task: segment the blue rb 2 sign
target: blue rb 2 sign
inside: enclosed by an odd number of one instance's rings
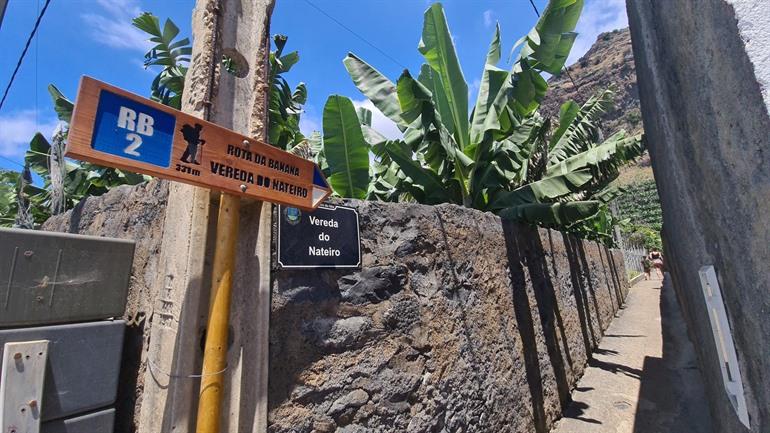
[[[169,167],[173,145],[175,122],[175,116],[108,91],[101,90],[97,110],[92,141],[92,145],[95,150],[135,160],[165,168]]]

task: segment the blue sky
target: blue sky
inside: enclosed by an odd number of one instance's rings
[[[142,56],[149,46],[143,34],[130,25],[131,18],[144,11],[150,11],[162,18],[170,18],[180,27],[182,35],[190,35],[190,21],[194,0],[53,0],[0,113],[0,168],[18,169],[29,140],[36,130],[50,136],[57,123],[46,88],[49,83],[55,83],[64,94],[74,99],[80,75],[89,75],[139,94],[146,95],[156,71],[143,70]],[[330,93],[350,96],[357,105],[372,107],[353,85],[341,62],[347,52],[351,50],[395,81],[405,67],[416,72],[423,60],[416,48],[420,38],[423,12],[433,2],[424,0],[277,0],[270,32],[286,34],[289,38],[286,50],[299,50],[301,60],[286,77],[292,86],[303,80],[308,85],[309,97],[303,116],[302,129],[307,132],[320,128],[323,105]],[[443,2],[473,102],[487,48],[496,22],[500,22],[505,52],[537,21],[529,0],[448,0]],[[10,0],[0,31],[0,86],[4,89],[44,0]],[[583,54],[601,32],[627,26],[624,0],[587,0],[577,29],[580,34],[571,55],[572,62]],[[374,127],[386,135],[394,136],[398,131],[389,120],[375,111]],[[361,37],[356,36],[317,10],[313,4]],[[535,3],[542,12],[548,0],[536,0]]]

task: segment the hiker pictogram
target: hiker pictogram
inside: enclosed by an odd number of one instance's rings
[[[184,162],[200,165],[199,150],[202,154],[202,147],[206,141],[200,138],[202,129],[202,125],[197,123],[193,126],[186,124],[179,130],[182,132],[184,140],[187,142],[187,147],[180,159]]]

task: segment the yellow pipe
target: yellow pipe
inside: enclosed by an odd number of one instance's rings
[[[212,272],[212,287],[208,323],[205,344],[196,433],[219,433],[221,404],[224,387],[224,371],[226,367],[229,317],[232,282],[235,265],[235,259],[239,222],[240,198],[222,192],[219,207],[213,267]]]

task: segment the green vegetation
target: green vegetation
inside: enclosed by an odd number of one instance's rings
[[[40,132],[35,134],[25,155],[25,165],[22,173],[4,172],[0,188],[0,226],[13,226],[25,228],[36,228],[52,215],[58,214],[72,208],[84,197],[103,194],[113,187],[124,184],[136,184],[145,180],[144,176],[112,168],[108,168],[89,163],[66,160],[63,156],[68,128],[74,106],[55,86],[49,84],[48,88],[58,119],[62,122],[55,132],[50,143]],[[33,185],[31,175],[32,171],[40,176],[44,183],[42,188]],[[14,197],[15,202],[9,205],[5,203],[7,197]]]
[[[621,214],[630,219],[631,224],[642,225],[649,227],[659,232],[662,227],[662,214],[659,199],[657,192],[656,185],[654,180],[648,180],[636,184],[626,185],[624,194],[618,198],[618,206]]]
[[[4,170],[0,170],[0,227],[9,227],[18,222],[19,227],[34,223],[34,216],[27,211],[29,208],[29,198],[39,193],[40,189],[32,185],[31,176],[29,169],[25,169],[22,173]]]
[[[498,68],[502,55],[500,27],[496,28],[484,62],[477,100],[472,104],[441,3],[426,9],[419,51],[426,61],[415,76],[406,70],[394,83],[352,52],[342,61],[357,88],[402,131],[402,139],[388,140],[371,127],[372,112],[354,106],[349,97],[330,95],[323,112],[323,133],[305,138],[299,130],[300,113],[308,93],[303,82],[292,89],[283,77],[300,58],[296,51],[284,54],[286,36],[274,37],[276,50],[270,53],[270,143],[283,149],[308,150],[324,170],[337,196],[388,201],[412,201],[429,204],[452,203],[496,213],[508,219],[566,230],[611,244],[613,227],[634,223],[614,217],[607,204],[624,192],[609,185],[618,177],[618,168],[644,151],[642,136],[631,136],[622,131],[604,140],[598,118],[612,105],[612,90],[600,91],[581,106],[571,100],[564,103],[556,120],[542,117],[537,110],[549,87],[542,74],[560,74],[576,37],[574,30],[583,6],[583,0],[552,0],[533,29],[517,43],[511,56],[520,48],[509,69]],[[25,173],[0,172],[0,212],[2,224],[29,227],[42,223],[47,217],[73,207],[85,196],[102,194],[117,185],[140,183],[145,177],[108,168],[65,160],[62,155],[73,104],[52,85],[49,89],[62,125],[50,143],[39,133],[33,138],[26,156]],[[161,26],[158,18],[147,12],[133,20],[133,25],[147,33],[155,44],[145,55],[144,66],[161,68],[150,89],[150,98],[179,109],[191,52],[190,40],[179,36],[179,29],[169,19]],[[238,60],[223,55],[222,69],[238,76]],[[44,178],[43,189],[31,184],[30,171]]]
[[[151,99],[177,109],[181,109],[181,101],[185,78],[188,68],[192,49],[189,38],[184,38],[175,42],[180,30],[170,19],[166,20],[161,30],[159,18],[150,13],[146,12],[132,20],[132,25],[150,35],[149,41],[157,44],[145,54],[144,67],[161,66],[162,69],[151,84]]]
[[[594,96],[581,106],[572,101],[564,103],[553,129],[551,119],[544,119],[537,111],[548,86],[541,73],[559,74],[577,35],[573,31],[582,10],[583,0],[552,1],[534,28],[516,45],[522,47],[510,70],[497,68],[501,56],[500,29],[496,29],[487,54],[477,100],[469,117],[468,91],[441,4],[436,3],[425,12],[422,39],[418,47],[425,60],[416,78],[407,70],[394,83],[354,54],[349,54],[343,61],[356,86],[383,114],[395,122],[403,134],[403,139],[387,140],[370,126],[371,113],[355,108],[347,97],[336,95],[329,97],[324,110],[323,138],[315,137],[322,150],[316,159],[325,167],[334,190],[339,196],[394,201],[415,201],[428,204],[453,203],[498,213],[506,218],[574,231],[590,237],[606,240],[615,221],[606,209],[608,198],[617,195],[607,187],[618,176],[618,167],[643,153],[644,148],[641,137],[620,132],[601,142],[598,118],[611,104],[612,92],[608,90]]]
[[[641,123],[642,119],[641,113],[639,109],[637,108],[633,108],[635,109],[630,110],[628,114],[627,115],[627,119],[631,125],[635,127],[639,125]]]
[[[295,51],[283,55],[283,50],[288,38],[283,35],[275,35],[273,39],[276,49],[269,54],[271,87],[269,99],[269,122],[268,143],[284,150],[288,150],[303,141],[304,137],[300,131],[299,125],[302,108],[307,99],[307,92],[306,85],[301,82],[292,90],[287,81],[283,78],[282,74],[287,73],[299,60],[299,53]]]
[[[87,196],[98,196],[117,186],[125,184],[133,185],[144,181],[150,177],[93,164],[65,159],[63,153],[74,104],[53,85],[48,85],[54,108],[61,123],[50,142],[40,133],[35,134],[25,155],[25,166],[22,173],[0,170],[0,226],[9,227],[36,228],[51,216],[70,210]],[[149,13],[144,13],[132,21],[133,25],[149,35],[149,41],[156,43],[144,56],[144,67],[161,67],[151,85],[149,98],[178,109],[181,105],[184,83],[190,60],[191,46],[188,38],[178,39],[179,28],[168,18],[161,29],[159,18]],[[271,76],[271,88],[269,104],[269,141],[285,150],[305,140],[298,128],[301,109],[307,98],[307,89],[302,82],[292,90],[281,74],[288,72],[299,59],[297,51],[283,55],[287,37],[279,34],[273,38],[277,50],[270,52]],[[222,67],[233,73],[237,73],[237,64],[225,55]],[[33,185],[31,173],[35,173],[43,179],[43,188]]]
[[[621,228],[628,241],[638,245],[642,245],[646,248],[654,248],[662,249],[662,242],[660,236],[660,232],[662,228],[662,212],[655,182],[654,180],[648,180],[625,186],[625,193],[618,198],[617,202],[620,215],[629,221]]]

